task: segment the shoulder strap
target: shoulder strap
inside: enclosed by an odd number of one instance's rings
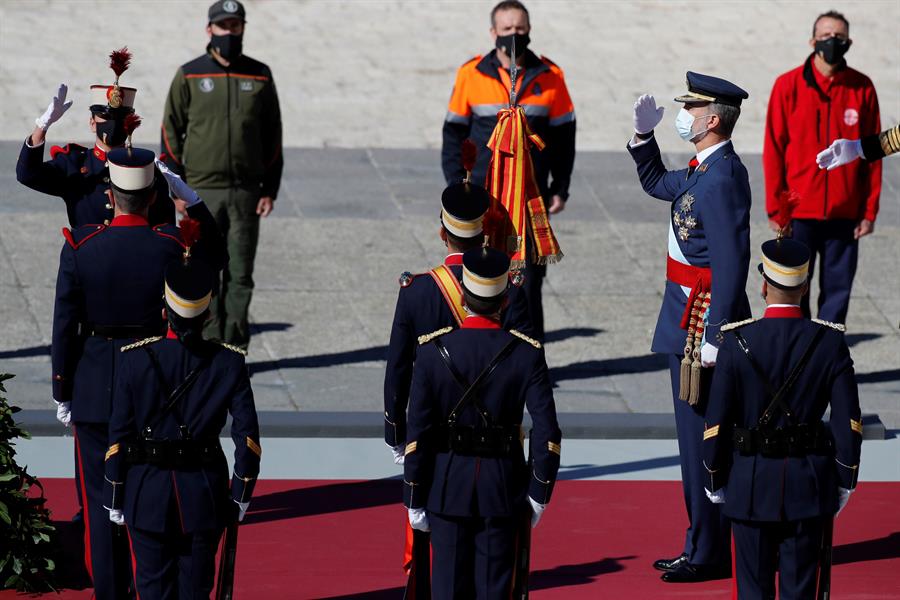
[[[154,352],[149,347],[145,347],[156,372],[163,392],[168,395],[167,403],[144,430],[149,436],[169,412],[174,412],[183,437],[187,437],[188,431],[180,412],[177,408],[177,404],[192,386],[201,373],[207,368],[211,361],[211,355],[205,356],[201,361],[174,390],[170,392],[164,377],[161,366]]]
[[[430,271],[430,275],[434,280],[451,312],[458,325],[462,324],[466,317],[466,313],[463,307],[463,295],[461,285],[459,281],[450,269],[445,265],[440,265]]]

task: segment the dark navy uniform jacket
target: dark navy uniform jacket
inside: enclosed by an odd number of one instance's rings
[[[500,328],[500,324],[484,317],[469,316],[461,328],[440,337],[458,371],[471,383],[510,340],[519,339],[511,354],[493,371],[478,396],[497,425],[521,425],[525,406],[532,418],[531,445],[532,465],[530,471],[523,454],[504,458],[486,458],[462,455],[438,449],[437,433],[464,392],[440,357],[436,346],[432,341],[420,346],[415,366],[410,397],[408,432],[404,470],[404,503],[411,508],[426,508],[430,511],[449,516],[508,517],[517,514],[526,503],[525,494],[541,504],[549,503],[559,467],[561,435],[544,353],[540,343],[528,338],[522,339]],[[475,407],[470,404],[458,414],[457,424],[469,426],[479,426],[482,420]]]
[[[73,228],[88,225],[109,224],[114,215],[108,192],[110,188],[109,175],[105,152],[96,146],[91,150],[76,144],[69,144],[64,147],[55,146],[50,150],[51,160],[43,162],[44,144],[31,148],[27,139],[20,152],[16,168],[17,180],[24,185],[36,191],[64,198],[69,222]],[[169,197],[168,185],[163,177],[157,174],[156,185],[156,200],[149,210],[149,221],[151,225],[175,222],[175,208]]]
[[[199,351],[191,351],[171,334],[168,338],[125,346],[120,358],[116,378],[116,400],[110,420],[110,446],[106,460],[106,507],[122,510],[129,526],[152,532],[164,532],[171,521],[169,512],[173,504],[177,506],[178,520],[184,533],[220,529],[235,515],[236,507],[231,500],[249,502],[259,470],[261,453],[257,415],[244,355],[240,350],[206,341]],[[124,459],[126,443],[137,439],[143,429],[154,422],[169,393],[179,385],[207,354],[211,360],[179,402],[177,408],[193,439],[217,441],[230,412],[232,416],[231,436],[235,445],[235,463],[230,494],[227,462],[222,450],[214,462],[198,469],[172,471],[145,464],[128,465]],[[180,440],[178,419],[174,410],[168,412],[153,430],[153,440]],[[169,392],[163,392],[147,348],[155,354],[160,364]]]
[[[385,442],[392,446],[403,445],[406,439],[406,411],[418,337],[445,327],[456,327],[457,323],[435,281],[429,274],[415,275],[409,285],[400,289],[396,306],[389,344],[384,386]],[[503,324],[506,329],[514,329],[527,334],[532,331],[526,300],[520,288],[510,284],[508,305],[503,314]],[[462,279],[462,254],[450,254],[444,262],[458,279]]]
[[[711,298],[705,335],[707,342],[718,345],[719,327],[725,323],[743,320],[751,315],[745,291],[750,255],[749,219],[751,196],[747,171],[729,142],[716,150],[690,175],[688,169],[666,171],[655,137],[644,144],[628,148],[637,165],[637,171],[644,191],[656,198],[671,203],[669,242],[669,257],[694,266],[712,268]],[[688,296],[680,285],[668,280],[651,348],[653,352],[681,354],[684,350],[686,333],[680,326]]]
[[[817,423],[830,405],[830,427],[835,443],[835,456],[811,455],[800,457],[774,458],[759,455],[745,456],[733,450],[733,430],[735,426],[748,429],[755,426],[772,400],[738,343],[732,330],[724,332],[725,340],[719,349],[709,402],[703,446],[704,462],[713,480],[706,487],[727,485],[724,513],[732,519],[759,521],[798,520],[833,514],[837,510],[838,486],[851,489],[856,485],[862,438],[861,414],[852,360],[843,333],[827,325],[802,318],[799,307],[768,307],[765,318],[737,328],[774,388],[779,389],[806,349],[816,330],[827,328],[804,370],[785,399],[800,423]],[[779,410],[772,422],[780,428],[790,423]]]
[[[143,218],[135,215],[120,215],[109,226],[95,225],[64,231],[66,242],[61,250],[54,311],[51,354],[53,371],[53,398],[60,402],[71,401],[72,419],[77,422],[108,423],[113,387],[113,377],[119,349],[135,338],[94,334],[95,329],[135,327],[157,332],[165,330],[162,316],[165,267],[170,261],[182,257],[184,252],[178,227],[163,224],[152,229]],[[223,240],[208,208],[201,202],[188,209],[188,215],[201,222],[201,239],[192,250],[192,255],[204,260],[217,272],[225,265],[226,253]],[[136,337],[145,337],[148,333],[135,333]]]

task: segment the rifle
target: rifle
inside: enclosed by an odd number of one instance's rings
[[[220,558],[218,570],[218,577],[215,600],[232,600],[234,588],[234,579],[236,559],[238,528],[238,522],[236,518],[234,521],[227,526],[224,536],[224,542]]]
[[[430,565],[431,560],[430,549],[430,533],[412,529],[412,554],[406,588],[403,596],[404,600],[431,600]]]
[[[826,518],[823,531],[823,538],[819,561],[819,570],[817,584],[816,600],[830,600],[831,596],[830,592],[833,542],[834,517]]]

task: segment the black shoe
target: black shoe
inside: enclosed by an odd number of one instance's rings
[[[685,562],[676,568],[663,574],[661,578],[664,582],[673,583],[693,583],[721,579],[726,579],[731,577],[731,572],[730,567],[724,567],[701,565],[695,565]]]
[[[686,554],[682,554],[676,558],[666,559],[659,559],[652,564],[654,568],[661,571],[671,571],[683,564],[686,564],[688,558]]]

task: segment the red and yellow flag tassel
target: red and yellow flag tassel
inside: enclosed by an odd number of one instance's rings
[[[493,152],[485,186],[495,200],[495,205],[491,207],[492,218],[485,219],[497,230],[489,231],[485,222],[485,233],[490,235],[493,247],[512,254],[512,269],[523,268],[526,261],[526,235],[531,237],[534,250],[533,262],[537,264],[557,263],[563,256],[551,227],[547,213],[535,177],[530,151],[532,145],[542,151],[545,145],[542,139],[531,131],[522,108],[516,107],[498,111],[498,122],[487,144]]]

